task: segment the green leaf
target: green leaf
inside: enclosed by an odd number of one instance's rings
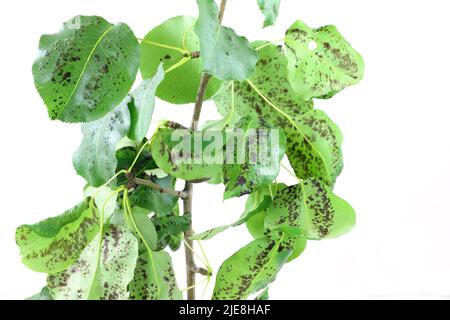
[[[63,270],[70,266],[78,257],[80,253],[94,237],[98,231],[98,218],[96,213],[93,209],[89,207],[89,198],[78,205],[58,216],[44,220],[36,224],[30,225],[23,225],[16,229],[16,242],[20,249],[23,263],[29,268],[36,272],[53,273]]]
[[[285,40],[287,51],[289,80],[293,88],[306,100],[313,98],[329,98],[348,86],[357,84],[362,79],[364,72],[364,61],[360,54],[356,52],[342,35],[338,31],[335,27],[330,25],[315,29],[311,29],[300,20],[294,23],[287,31]]]
[[[263,212],[270,204],[272,200],[269,196],[266,196],[260,204],[255,208],[251,211],[247,212],[247,211],[242,215],[238,221],[232,224],[214,228],[198,234],[197,234],[190,238],[193,240],[208,240],[231,227],[236,227],[241,225],[245,223],[261,212]]]
[[[156,229],[153,223],[149,217],[149,211],[143,208],[133,207],[132,210],[132,214],[134,222],[137,227],[137,231],[132,225],[131,229],[137,233],[137,237],[142,236],[145,242],[152,250],[156,250],[158,238]]]
[[[153,29],[146,35],[141,44],[141,67],[142,78],[147,79],[153,77],[160,64],[164,63],[164,69],[168,70],[176,64],[190,56],[192,52],[198,51],[200,47],[198,38],[193,29],[197,19],[187,16],[179,16],[170,19]],[[202,72],[202,65],[200,59],[191,59],[183,65],[167,73],[164,79],[158,87],[156,94],[160,98],[168,102],[176,104],[185,104],[195,102]],[[221,86],[221,81],[215,79],[211,79],[206,90],[205,99],[208,99],[214,95]],[[171,47],[177,47],[179,50],[163,47],[167,45]]]
[[[94,188],[90,186],[86,186],[84,190],[84,196],[93,198],[100,214],[102,214],[105,220],[110,218],[116,210],[117,206],[117,202],[118,194],[111,189],[110,187]]]
[[[178,236],[189,229],[191,225],[191,216],[188,214],[179,217],[177,212],[174,212],[174,214],[170,216],[157,217],[157,216],[152,217],[152,221],[155,227],[157,232],[158,242],[156,248],[157,251],[164,249],[170,242],[174,241],[173,236],[177,237]]]
[[[159,252],[147,252],[140,255],[137,262],[134,278],[129,286],[130,292],[130,300],[183,300],[182,294],[177,285],[171,259],[169,254],[163,251]]]
[[[143,186],[137,186],[134,191],[130,195],[130,200],[133,205],[144,208],[150,211],[155,213],[159,216],[169,215],[173,210],[178,201],[178,197],[176,197],[167,193],[162,193],[155,189],[149,187]],[[152,181],[164,188],[170,189],[174,190],[176,179],[168,175],[167,177],[160,179],[153,177],[150,178]]]
[[[343,168],[341,147],[342,135],[339,129],[322,111],[312,110],[313,105],[311,101],[304,101],[292,88],[287,80],[286,61],[282,48],[269,44],[259,51],[260,55],[255,73],[249,78],[250,82],[226,84],[214,99],[222,116],[227,117],[232,114],[232,120],[241,117],[250,117],[256,120],[261,127],[271,127],[284,129],[287,140],[287,149],[286,153],[297,176],[303,179],[311,177],[318,177],[326,184],[332,186]],[[267,44],[258,42],[253,44],[260,47]],[[234,100],[231,97],[234,90]]]
[[[150,126],[151,121],[154,109],[156,91],[158,86],[164,79],[164,70],[162,64],[160,64],[155,75],[151,78],[143,81],[135,91],[131,93],[132,100],[129,105],[131,120],[131,126],[130,131],[128,134],[129,138],[139,143],[144,139]]]
[[[287,261],[287,262],[291,262],[297,258],[303,253],[306,248],[307,244],[307,239],[302,236],[292,235],[285,238],[287,239],[283,241],[283,245],[284,247],[292,249],[292,252]]]
[[[217,78],[224,80],[236,80],[243,81],[253,73],[258,57],[256,52],[245,37],[238,36],[233,29],[222,26],[219,20],[219,10],[214,0],[197,0],[199,8],[199,17],[195,26],[195,30],[200,40],[200,46],[201,58],[203,62],[203,71]]]
[[[271,44],[262,41],[258,41],[251,44],[262,49],[258,50],[259,57],[255,71],[248,79],[257,86],[259,90],[284,112],[292,117],[303,114],[312,110],[313,106],[312,101],[306,101],[293,90],[288,80],[287,67],[288,63],[282,47]],[[231,125],[241,118],[248,117],[259,121],[260,126],[267,124],[276,128],[283,128],[289,124],[288,119],[273,108],[246,82],[235,82],[225,83],[214,99],[219,112],[223,117],[232,120]]]
[[[287,154],[292,167],[299,178],[304,179],[315,177],[330,187],[334,186],[336,180],[343,168],[343,163],[341,145],[343,140],[341,131],[338,127],[323,111],[318,110],[314,110],[291,121],[292,124],[285,128],[285,132],[287,137]]]
[[[40,292],[26,299],[27,300],[53,300],[53,297],[51,296],[49,291],[47,287],[44,287]]]
[[[250,294],[258,292],[274,281],[278,272],[285,263],[291,253],[291,250],[286,250],[281,246],[284,236],[270,235],[263,238],[255,240],[241,249],[225,261],[220,268],[217,275],[213,296],[214,300],[239,300],[246,299]]]
[[[255,299],[255,300],[259,300],[264,301],[269,300],[269,289],[268,287],[266,288],[259,294],[258,295]]]
[[[126,96],[133,84],[139,67],[139,45],[131,29],[126,25],[121,23],[113,25],[100,17],[92,16],[76,16],[65,23],[59,33],[51,35],[43,35],[40,40],[39,49],[39,55],[33,66],[33,72],[35,84],[48,109],[51,120],[58,119],[65,122],[87,122],[99,119],[116,107]]]
[[[261,11],[264,15],[265,16],[264,27],[270,26],[275,24],[275,22],[278,16],[279,8],[281,0],[257,0],[259,7]]]
[[[118,163],[116,168],[116,172],[123,170],[128,170],[133,163],[137,156],[138,152],[146,141],[145,139],[140,145],[136,146],[128,146],[124,148],[116,150],[116,156]],[[157,169],[157,167],[151,156],[150,149],[148,146],[145,146],[138,158],[133,168],[132,173],[135,175],[141,175],[147,170]]]
[[[134,272],[138,255],[138,242],[134,235],[127,229],[123,227],[110,225],[105,231],[102,238],[100,232],[83,251],[77,261],[66,270],[55,274],[50,274],[47,280],[47,284],[51,294],[56,300],[120,300],[127,299],[127,288],[134,276]]]
[[[210,153],[207,152],[208,149],[217,145],[214,141],[205,141],[204,136],[204,132],[199,131],[193,132],[183,129],[175,129],[161,126],[152,138],[151,149],[152,155],[158,167],[165,171],[167,174],[180,179],[194,182],[199,181],[208,180],[216,176],[221,170],[222,166],[222,162],[215,161],[214,154],[222,155],[222,150],[223,144],[220,144],[220,150],[214,150]],[[197,140],[201,144],[199,148],[195,148]],[[223,134],[220,132],[207,131],[209,132]]]
[[[265,200],[268,196],[271,200],[273,198],[278,189],[286,188],[286,185],[281,183],[275,183],[268,186],[262,188],[250,194],[246,202],[245,207],[244,215],[248,214],[248,213],[253,211],[260,206]],[[264,237],[266,230],[264,224],[264,220],[266,216],[266,212],[267,211],[263,210],[250,217],[246,223],[247,228],[250,233],[254,239],[258,239]]]
[[[128,97],[115,109],[103,118],[93,122],[87,123],[82,125],[83,140],[79,148],[73,155],[73,164],[78,174],[82,176],[92,187],[99,187],[106,183],[110,178],[114,176],[118,162],[116,158],[116,146],[120,140],[128,134],[130,127],[130,116],[127,104],[130,101]]]
[[[286,138],[283,131],[272,129],[270,130],[258,127],[256,121],[249,118],[243,118],[235,127],[236,141],[237,141],[234,153],[234,161],[230,164],[223,164],[223,179],[225,187],[224,199],[228,199],[234,197],[239,197],[251,193],[255,190],[272,183],[278,175],[281,161],[284,156],[286,147]]]
[[[355,212],[347,202],[333,194],[329,188],[316,179],[308,179],[297,184],[283,189],[279,189],[271,205],[266,209],[267,215],[265,219],[265,224],[269,229],[276,230],[280,229],[285,230],[291,230],[302,236],[312,240],[319,240],[329,238],[336,238],[350,231],[355,226]]]

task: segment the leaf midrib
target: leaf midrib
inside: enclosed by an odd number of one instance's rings
[[[308,138],[306,134],[303,131],[291,117],[277,106],[267,97],[253,84],[253,82],[247,79],[248,80],[246,80],[255,92],[259,95],[275,110],[286,118],[300,133],[304,138],[320,157],[324,165],[328,178],[330,182],[332,181],[332,177],[324,157],[322,154],[314,145]],[[308,113],[314,111],[309,111]]]
[[[93,47],[88,56],[79,76],[76,83],[67,100],[63,107],[61,109],[61,113],[65,110],[67,106],[72,99],[74,95],[77,90],[83,76],[91,60],[94,53],[101,42],[104,38],[116,25],[112,24],[109,28],[105,30],[96,42]]]

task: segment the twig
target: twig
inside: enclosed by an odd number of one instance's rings
[[[150,180],[143,179],[138,178],[134,178],[129,181],[138,185],[143,185],[157,190],[161,192],[162,193],[166,193],[176,197],[178,197],[182,199],[187,199],[188,194],[184,191],[179,191],[165,188]]]
[[[187,283],[188,290],[187,291],[187,300],[195,300],[195,286],[197,265],[196,267],[193,251],[188,248],[193,248],[194,244],[190,239],[193,235],[192,222],[191,220],[191,227],[184,234],[187,243],[185,243],[185,257],[186,261]],[[198,124],[207,86],[211,76],[203,72],[201,79],[197,96],[191,124],[191,130],[195,132],[198,128]],[[192,215],[193,183],[186,181],[184,192],[187,194],[187,198],[183,200],[183,210],[185,215],[188,214]],[[227,0],[222,0],[220,5],[219,18],[220,23],[222,22],[227,2]]]

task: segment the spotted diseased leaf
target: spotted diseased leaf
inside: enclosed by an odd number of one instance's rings
[[[115,175],[116,169],[118,162],[116,158],[116,147],[119,141],[127,135],[130,129],[130,115],[127,104],[130,100],[127,97],[118,107],[101,119],[88,123],[82,125],[83,140],[79,148],[73,155],[73,164],[78,174],[84,178],[92,187],[100,187]]]
[[[163,251],[159,252],[147,252],[140,255],[137,261],[134,278],[129,285],[130,295],[130,300],[183,300],[182,294],[178,287],[170,256],[169,254]]]
[[[297,21],[287,30],[285,40],[287,51],[289,80],[293,88],[306,100],[313,98],[330,98],[343,89],[349,86],[357,84],[362,78],[364,73],[364,61],[360,54],[356,52],[342,35],[338,31],[335,27],[330,25],[315,29],[311,29],[301,21]]]
[[[198,38],[194,30],[196,19],[189,16],[177,16],[166,21],[153,29],[146,35],[141,44],[141,65],[140,70],[144,79],[148,79],[154,76],[160,64],[163,63],[164,69],[168,70],[183,60],[187,62],[165,74],[165,78],[158,87],[156,93],[158,97],[170,103],[179,104],[185,104],[195,102],[202,72],[202,63],[200,59],[187,59],[191,54],[200,50],[200,46]],[[217,91],[220,87],[222,82],[216,79],[212,78],[209,83],[205,95],[205,99],[211,98]],[[174,46],[180,50],[173,49]]]
[[[213,299],[218,300],[242,300],[247,298],[250,294],[258,292],[275,280],[277,274],[289,257],[292,251],[289,249],[286,250],[282,247],[283,235],[273,234],[254,241],[242,248],[224,262],[218,272],[213,295]]]
[[[296,119],[292,119],[291,124],[284,129],[287,137],[287,154],[292,167],[299,178],[304,179],[315,177],[330,187],[334,186],[336,180],[343,168],[343,162],[341,146],[342,142],[342,133],[338,127],[323,111],[317,110],[313,110],[301,116]]]
[[[222,26],[219,20],[219,10],[214,0],[197,0],[199,8],[199,17],[195,26],[195,30],[200,40],[200,45],[201,59],[203,63],[203,71],[219,79],[226,80],[237,80],[242,81],[249,77],[253,72],[258,58],[256,52],[245,37],[238,36],[233,29]]]
[[[51,120],[58,119],[65,122],[87,122],[97,120],[109,112],[125,98],[135,79],[139,66],[139,44],[131,29],[123,23],[112,24],[100,17],[92,16],[77,16],[64,23],[60,33],[49,35],[43,35],[40,40],[38,57],[33,65],[33,72],[35,84],[48,109]]]
[[[132,100],[129,106],[131,121],[131,127],[128,135],[130,139],[140,143],[145,137],[150,126],[151,121],[154,109],[156,91],[158,86],[164,79],[164,70],[161,63],[153,77],[143,81],[136,90],[131,93]]]
[[[252,44],[253,47],[261,47],[258,51],[259,57],[255,71],[248,79],[275,105],[292,118],[310,111],[314,108],[312,101],[306,101],[293,90],[288,80],[287,69],[287,60],[283,48],[263,41],[257,41]],[[214,98],[217,107],[219,112],[225,119],[229,119],[228,125],[233,125],[242,118],[247,117],[257,120],[260,127],[267,126],[277,128],[285,128],[289,123],[285,116],[274,109],[264,99],[248,82],[226,82]]]
[[[275,180],[278,175],[281,161],[285,154],[286,144],[286,138],[283,131],[276,129],[259,128],[256,121],[249,118],[244,118],[239,121],[235,127],[236,142],[231,163],[228,165],[229,158],[223,166],[223,180],[225,187],[224,199],[228,199],[234,197],[239,197],[251,193],[257,189],[270,184]]]
[[[281,1],[282,0],[257,0],[258,2],[259,7],[261,11],[264,15],[265,16],[264,27],[270,26],[275,24],[275,22],[278,16],[279,8]]]
[[[336,238],[346,233],[352,229],[355,224],[355,212],[347,202],[333,194],[328,187],[316,179],[308,179],[297,184],[278,191],[271,205],[266,209],[265,226],[270,229],[275,230],[288,230],[308,239],[315,240],[319,240],[329,238]]]
[[[47,285],[51,294],[55,300],[120,300],[127,299],[128,295],[127,287],[133,278],[138,256],[138,243],[136,237],[127,229],[123,227],[110,225],[105,230],[103,236],[99,233],[83,251],[77,261],[67,269],[61,272],[49,275],[47,281]]]
[[[152,138],[151,151],[153,157],[158,167],[171,176],[184,180],[195,182],[208,180],[218,175],[221,171],[223,160],[223,156],[222,152],[223,146],[223,133],[218,131],[208,131],[211,135],[211,139],[205,138],[205,132],[199,131],[194,132],[184,129],[177,129],[161,126]],[[222,143],[218,142],[214,139],[222,139]]]
[[[61,215],[44,220],[36,224],[30,225],[22,225],[16,231],[16,241],[21,253],[23,263],[29,268],[36,272],[53,273],[63,270],[70,266],[78,257],[81,252],[95,236],[98,231],[98,218],[97,214],[93,208],[89,206],[89,200],[87,199]]]
[[[241,225],[247,222],[254,217],[265,210],[270,204],[272,200],[268,195],[262,201],[257,207],[250,211],[245,211],[238,221],[232,224],[223,226],[217,227],[195,235],[190,239],[195,240],[207,240],[211,239],[218,234],[232,227],[236,227]]]
[[[227,117],[231,114],[232,123],[238,121],[239,117],[249,117],[255,119],[261,127],[283,128],[287,139],[287,148],[286,153],[296,174],[300,178],[318,177],[326,184],[332,186],[343,167],[341,147],[342,141],[342,135],[338,127],[321,111],[314,110],[312,101],[306,101],[294,91],[287,80],[287,61],[282,48],[262,42],[256,42],[254,46],[265,47],[259,51],[260,56],[255,73],[249,78],[250,83],[246,82],[230,84],[226,84],[214,99],[222,116]],[[234,100],[230,99],[234,90]]]

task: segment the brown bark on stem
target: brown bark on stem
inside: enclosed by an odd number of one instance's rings
[[[194,254],[192,250],[194,247],[193,241],[189,239],[193,235],[192,222],[192,215],[193,184],[190,182],[186,182],[184,191],[187,196],[183,201],[183,209],[184,215],[189,214],[191,215],[191,227],[184,234],[184,238],[187,243],[185,246],[185,252],[187,283],[188,290],[187,291],[187,300],[195,300],[195,293],[196,275],[198,268],[195,263]],[[206,90],[211,76],[204,73],[201,79],[197,96],[190,129],[194,131],[198,129],[198,123],[200,116]],[[222,22],[227,2],[227,0],[221,0],[219,12],[219,20],[221,24]]]

